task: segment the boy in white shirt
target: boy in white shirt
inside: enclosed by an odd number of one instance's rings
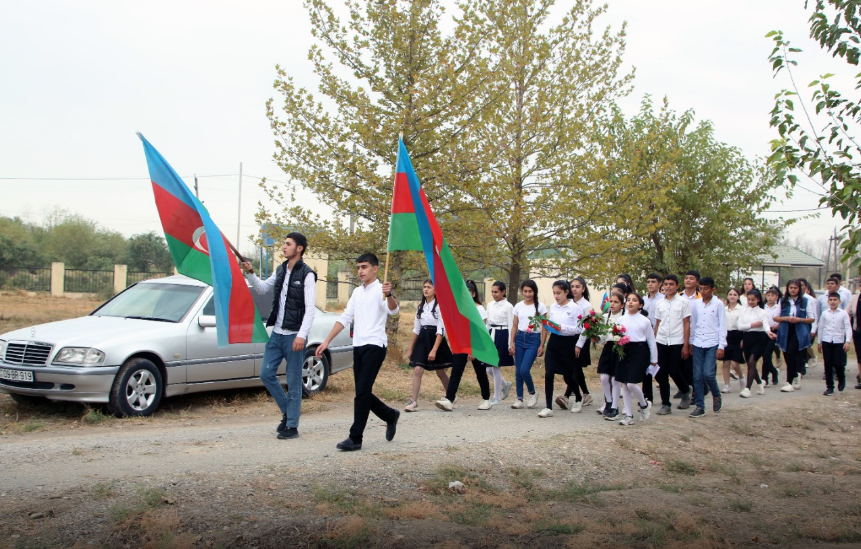
[[[823,355],[826,377],[826,387],[825,396],[831,396],[834,392],[834,374],[836,370],[838,381],[838,390],[842,392],[845,388],[845,370],[847,359],[846,355],[852,338],[852,326],[848,315],[845,310],[840,309],[841,297],[838,292],[834,291],[828,294],[828,300],[829,310],[821,312],[818,321],[818,329],[819,339],[818,350]]]
[[[658,382],[661,399],[661,408],[656,414],[665,415],[672,413],[672,404],[670,400],[670,390],[669,381],[671,377],[683,396],[678,409],[687,409],[691,401],[690,388],[683,373],[684,360],[690,357],[690,320],[691,314],[689,301],[678,295],[679,280],[675,274],[664,277],[664,291],[665,299],[657,303],[655,332],[658,354],[658,361],[660,368],[655,377]]]

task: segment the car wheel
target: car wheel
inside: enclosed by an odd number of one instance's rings
[[[328,380],[329,372],[329,363],[325,354],[318,359],[315,355],[316,347],[306,349],[306,357],[303,366],[302,374],[303,394],[308,395],[313,395],[318,393],[325,388]]]
[[[151,415],[158,407],[162,393],[162,376],[155,364],[149,360],[141,358],[134,358],[127,361],[118,372],[113,384],[109,398],[108,409],[112,414],[123,417],[142,416]]]
[[[28,405],[33,406],[45,401],[46,400],[42,397],[12,393],[10,393],[10,396],[14,402],[20,405]]]

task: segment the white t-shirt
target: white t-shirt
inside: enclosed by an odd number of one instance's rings
[[[522,301],[514,305],[513,313],[517,320],[517,330],[526,332],[529,331],[529,318],[537,315],[536,314],[535,303],[527,305]],[[547,314],[547,307],[542,303],[538,301],[538,314],[545,315]],[[540,324],[531,332],[540,333],[541,329]]]

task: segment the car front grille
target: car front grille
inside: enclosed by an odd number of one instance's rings
[[[5,358],[6,363],[23,365],[38,366],[45,365],[50,355],[52,349],[51,345],[40,343],[15,343],[9,342],[6,347]]]

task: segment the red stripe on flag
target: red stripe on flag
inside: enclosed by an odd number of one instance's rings
[[[470,325],[468,319],[461,314],[457,305],[450,282],[439,254],[435,249],[433,254],[434,272],[434,289],[439,305],[439,309],[442,314],[447,337],[450,348],[453,353],[464,353],[468,354],[472,353]]]
[[[199,214],[182,201],[156,183],[152,182],[156,205],[164,231],[175,239],[190,247],[195,248],[208,255],[208,249],[195,246],[193,235],[195,231],[204,225]]]
[[[248,342],[252,341],[253,332],[256,310],[254,302],[238,263],[231,257],[229,262],[231,274],[232,287],[229,304],[229,342]],[[229,245],[222,234],[225,247],[229,249]]]
[[[406,173],[401,172],[396,174],[395,183],[393,193],[392,207],[391,214],[406,213],[415,213],[411,197],[411,193]]]

